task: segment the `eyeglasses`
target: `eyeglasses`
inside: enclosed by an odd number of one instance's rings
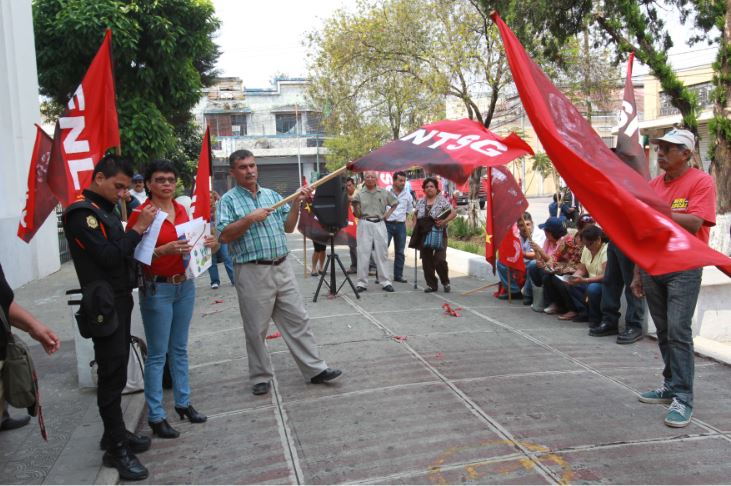
[[[653,145],[653,150],[656,152],[662,151],[663,153],[667,153],[674,149],[684,149],[685,147],[680,145],[664,142],[659,142]]]
[[[176,177],[156,177],[152,179],[152,181],[158,184],[163,185],[167,183],[172,185],[176,183]]]

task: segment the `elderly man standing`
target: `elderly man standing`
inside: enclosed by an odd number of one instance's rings
[[[250,381],[254,396],[269,393],[273,371],[265,343],[269,320],[273,321],[281,333],[302,374],[314,385],[334,380],[342,374],[341,370],[329,368],[320,356],[309,323],[309,318],[296,282],[293,270],[287,260],[288,252],[285,232],[290,233],[296,228],[299,210],[291,210],[287,204],[275,210],[272,206],[283,199],[277,192],[259,186],[257,166],[252,152],[238,149],[229,156],[230,172],[238,184],[221,198],[217,227],[220,233],[220,242],[229,244],[229,250],[235,266],[236,287],[245,334]],[[311,189],[300,188],[297,204],[311,195]]]
[[[671,427],[686,427],[691,420],[693,407],[694,350],[691,324],[702,280],[702,268],[693,269],[660,275],[650,275],[636,268],[631,287],[637,297],[645,297],[657,331],[658,343],[664,363],[664,382],[659,388],[640,394],[639,400],[644,403],[661,403],[670,404],[664,422]],[[710,227],[715,225],[715,213],[716,191],[712,178],[704,172],[689,166],[695,145],[695,138],[691,131],[674,129],[662,137],[651,141],[658,155],[658,166],[665,172],[649,182],[651,186],[670,207],[672,220],[706,244],[709,239]]]
[[[357,245],[358,249],[357,266],[358,271],[356,289],[360,292],[366,291],[368,283],[368,266],[372,249],[375,249],[375,261],[379,277],[383,286],[383,290],[389,292],[395,292],[391,282],[391,275],[387,268],[387,231],[385,222],[397,208],[399,204],[398,200],[391,192],[377,186],[377,171],[365,171],[365,185],[351,200],[355,217],[359,218],[359,223],[357,229]]]
[[[404,252],[406,240],[406,219],[409,213],[413,211],[414,207],[414,203],[412,195],[406,186],[406,174],[402,171],[398,171],[393,174],[393,184],[390,192],[397,198],[398,202],[397,206],[390,216],[386,218],[386,225],[388,236],[387,249],[393,238],[395,255],[394,262],[394,281],[407,284],[407,280],[403,277],[403,272],[405,260],[405,256]]]

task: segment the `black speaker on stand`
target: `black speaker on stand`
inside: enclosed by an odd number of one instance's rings
[[[350,285],[358,300],[360,296],[339,257],[334,251],[334,235],[348,224],[348,206],[349,202],[345,186],[347,180],[341,175],[317,187],[313,200],[313,211],[320,223],[329,233],[330,252],[327,256],[323,274],[320,278],[313,300],[316,302],[323,283],[329,288],[329,295],[335,296],[346,282]],[[345,278],[339,287],[337,285],[335,271],[335,261],[339,266]],[[324,278],[329,274],[329,284]]]

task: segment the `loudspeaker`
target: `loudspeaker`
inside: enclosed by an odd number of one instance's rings
[[[340,176],[332,179],[316,188],[313,203],[313,210],[321,225],[328,230],[335,232],[347,226],[348,222],[348,206],[349,202],[346,190],[346,180],[344,176]]]

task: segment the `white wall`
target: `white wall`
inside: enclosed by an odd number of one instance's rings
[[[0,5],[0,175],[0,259],[6,278],[13,288],[56,271],[60,268],[55,214],[50,216],[29,245],[17,237],[19,217],[25,204],[28,171],[35,135],[34,123],[40,123],[37,76],[32,19],[31,2],[22,0],[1,0]]]

